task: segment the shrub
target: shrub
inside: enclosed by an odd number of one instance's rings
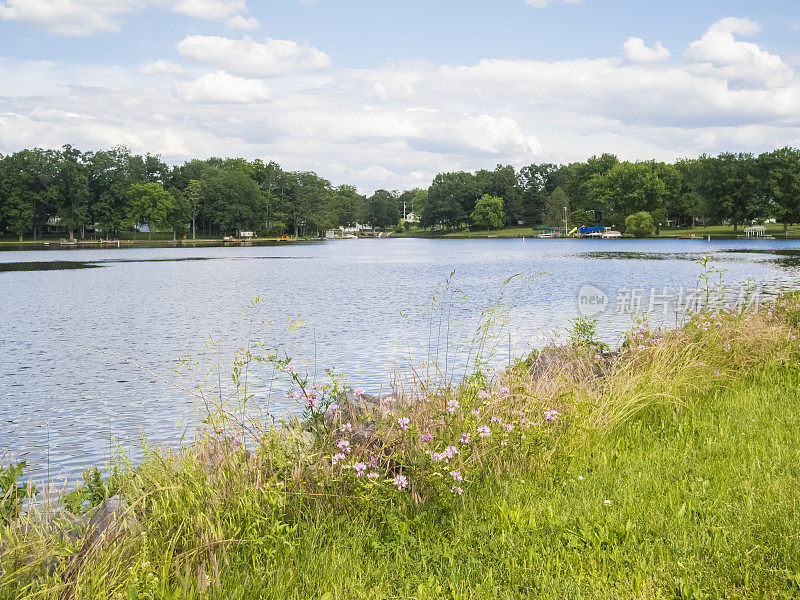
[[[625,232],[636,237],[644,237],[652,235],[655,230],[653,219],[651,214],[645,211],[641,211],[627,217],[625,221]]]

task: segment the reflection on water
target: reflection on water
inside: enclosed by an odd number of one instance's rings
[[[632,240],[459,240],[387,239],[305,243],[277,246],[12,251],[0,252],[0,450],[26,456],[40,475],[45,472],[49,453],[51,474],[74,474],[82,465],[105,461],[113,444],[135,453],[140,434],[157,443],[173,443],[199,420],[194,398],[117,357],[129,358],[168,378],[177,359],[190,355],[203,369],[218,362],[228,365],[233,351],[262,336],[266,344],[298,355],[298,364],[321,379],[327,366],[347,375],[348,382],[376,393],[387,391],[392,372],[446,355],[450,374],[463,373],[472,346],[470,341],[480,314],[504,289],[511,308],[512,328],[503,331],[505,360],[510,332],[513,355],[521,355],[554,339],[562,339],[571,319],[578,315],[578,290],[588,283],[613,301],[597,316],[600,338],[613,345],[631,324],[631,316],[613,308],[622,289],[673,289],[697,286],[698,259],[706,255],[725,269],[725,280],[734,283],[753,277],[771,291],[800,288],[800,242],[768,241]],[[267,369],[254,366],[247,376],[257,398],[281,416],[297,410]],[[453,285],[460,293],[440,296],[440,310],[431,310],[431,295],[454,270]],[[674,325],[680,316],[661,312],[650,319]],[[212,378],[228,385],[227,367],[222,367]],[[299,318],[306,322],[293,334],[287,325]],[[522,274],[504,287],[503,282],[513,274]]]

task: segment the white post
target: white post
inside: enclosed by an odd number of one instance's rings
[[[565,238],[568,237],[568,221],[567,208],[565,205],[564,209],[565,213]]]

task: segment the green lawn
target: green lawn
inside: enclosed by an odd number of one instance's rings
[[[687,228],[663,228],[657,237],[672,237],[686,235],[691,235],[719,237],[735,237],[738,235],[745,235],[744,231],[745,225],[738,226],[738,231],[734,232],[732,226],[714,226]],[[766,224],[766,234],[779,238],[784,238],[783,224]],[[793,225],[788,227],[787,234],[787,238],[796,238],[800,237],[800,225]]]
[[[407,237],[466,238],[482,238],[495,237],[502,238],[535,237],[543,231],[535,231],[531,226],[519,226],[517,227],[511,227],[498,230],[477,230],[465,231],[466,230],[457,231],[412,229],[400,234],[396,233],[392,233],[391,237],[396,237],[400,238]]]

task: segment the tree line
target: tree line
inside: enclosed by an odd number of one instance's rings
[[[573,225],[601,224],[623,228],[627,217],[645,211],[655,224],[690,226],[697,223],[742,225],[771,218],[786,225],[800,222],[800,150],[788,147],[761,154],[725,153],[668,163],[652,161],[626,162],[608,153],[570,164],[532,164],[516,170],[512,165],[499,165],[493,170],[438,173],[428,188],[399,191],[381,189],[366,197],[352,185],[336,185],[311,171],[285,171],[276,163],[237,158],[194,160],[170,167],[158,155],[138,155],[121,146],[106,150],[83,152],[67,144],[59,150],[27,149],[0,157],[0,231],[39,239],[50,227],[64,231],[70,238],[90,232],[108,238],[146,225],[150,231],[171,232],[174,237],[232,235],[247,229],[259,235],[318,235],[327,229],[360,223],[383,230],[402,227],[402,218],[413,212],[421,226],[429,229],[496,228],[521,224],[563,226],[565,215]]]

